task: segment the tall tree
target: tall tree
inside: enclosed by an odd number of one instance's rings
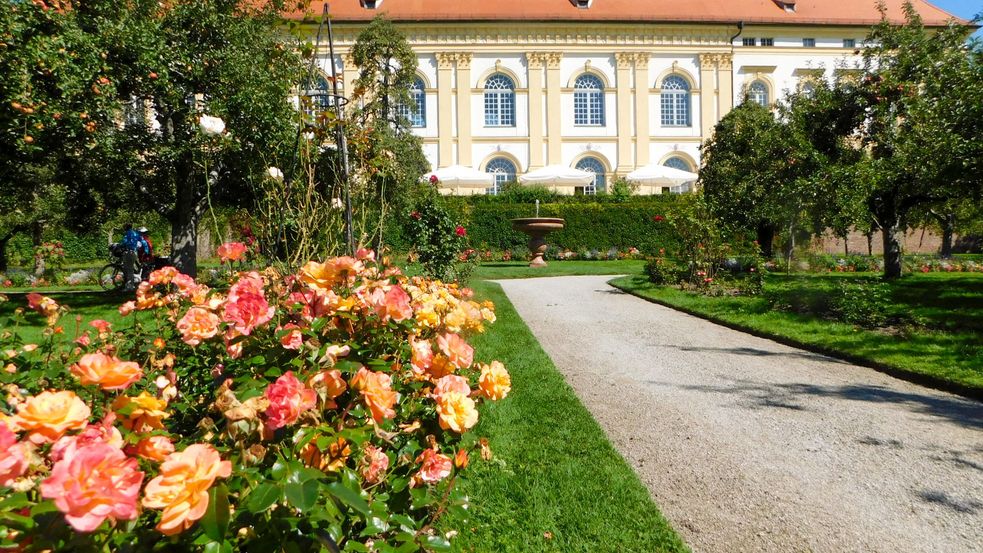
[[[423,152],[420,139],[411,132],[406,114],[417,109],[409,92],[416,79],[417,58],[405,37],[393,23],[381,17],[375,18],[358,36],[352,48],[352,57],[359,70],[359,77],[353,85],[351,99],[355,108],[350,116],[355,125],[349,126],[349,144],[355,179],[363,204],[374,208],[362,210],[376,218],[376,226],[361,241],[369,241],[377,248],[384,246],[383,231],[388,213],[402,201],[407,200],[421,175],[430,169]]]
[[[980,172],[983,154],[983,130],[979,124],[983,111],[983,84],[978,46],[967,45],[968,28],[955,24],[936,30],[926,29],[913,5],[905,3],[906,25],[891,25],[885,17],[870,35],[865,53],[865,72],[857,91],[865,110],[859,128],[864,143],[869,149],[869,208],[883,234],[885,278],[897,278],[902,274],[901,237],[912,214],[916,211],[970,196],[978,198],[983,177]]]

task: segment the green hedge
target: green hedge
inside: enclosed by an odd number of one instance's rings
[[[660,248],[674,246],[675,240],[663,225],[652,220],[657,215],[664,216],[672,210],[677,198],[673,196],[651,198],[640,198],[622,202],[573,199],[539,205],[539,215],[545,217],[559,217],[566,220],[565,229],[550,234],[547,241],[553,246],[574,251],[594,250],[605,251],[612,247],[622,250],[634,247],[645,253],[655,253]],[[480,249],[503,250],[523,249],[526,245],[529,237],[512,229],[511,219],[535,215],[535,204],[511,203],[481,196],[473,198],[447,198],[448,207],[457,217],[458,221],[466,227],[472,246]],[[398,217],[393,219],[386,242],[396,251],[407,251],[410,247],[401,228],[402,222]]]

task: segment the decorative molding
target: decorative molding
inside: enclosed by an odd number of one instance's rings
[[[472,53],[467,53],[461,52],[456,54],[456,61],[458,69],[470,69],[472,58]]]
[[[778,66],[770,65],[767,66],[763,65],[742,65],[741,68],[741,73],[748,74],[753,74],[757,75],[766,74],[770,74],[774,73]]]
[[[629,52],[617,52],[613,55],[615,55],[617,69],[631,69],[634,62],[635,53]]]
[[[541,45],[573,45],[650,46],[730,46],[729,38],[733,31],[732,25],[718,25],[682,24],[674,25],[640,24],[631,25],[594,23],[563,24],[521,23],[513,25],[504,25],[500,23],[476,22],[472,23],[412,24],[400,24],[400,28],[413,48],[431,45],[437,47],[451,44],[528,46]],[[341,46],[353,44],[366,23],[335,22],[335,43]],[[310,25],[311,35],[316,31],[316,25]]]
[[[528,69],[542,69],[545,61],[543,53],[533,52],[528,52],[525,54],[527,62]]]
[[[699,62],[701,69],[708,68],[717,68],[723,70],[731,70],[733,65],[733,56],[729,53],[721,53],[699,53]]]
[[[563,56],[563,52],[544,52],[543,54],[547,69],[558,69]]]
[[[354,59],[351,53],[346,53],[341,56],[344,68],[355,68],[356,66]]]
[[[436,54],[438,69],[452,69],[457,58],[457,53],[440,52]]]
[[[647,68],[651,57],[651,54],[647,52],[636,52],[634,55],[634,62],[637,69],[643,69]]]

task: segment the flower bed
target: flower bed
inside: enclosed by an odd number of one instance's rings
[[[231,551],[239,549],[381,551],[445,550],[449,539],[433,531],[433,523],[445,513],[466,508],[466,499],[455,491],[455,481],[476,453],[487,459],[492,453],[473,432],[480,402],[503,399],[510,391],[510,377],[501,363],[479,364],[465,338],[495,320],[493,305],[474,302],[468,289],[421,278],[408,278],[363,250],[358,255],[308,263],[296,274],[282,275],[273,270],[235,273],[225,291],[215,290],[169,268],[157,271],[120,310],[133,322],[121,331],[104,321],[74,320],[74,328],[63,329],[66,308],[41,295],[29,295],[29,307],[47,319],[42,344],[22,344],[10,330],[0,334],[4,402],[0,404],[0,547],[44,550],[176,547],[183,550]]]

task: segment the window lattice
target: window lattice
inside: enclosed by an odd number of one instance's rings
[[[515,86],[512,80],[503,74],[494,74],[485,82],[484,101],[485,126],[511,127],[515,126]]]
[[[500,157],[491,159],[486,166],[485,172],[495,175],[495,181],[493,187],[486,189],[487,194],[495,195],[500,191],[505,183],[512,182],[516,180],[517,169],[513,162],[505,158]]]
[[[748,89],[750,100],[764,107],[769,107],[770,100],[768,87],[765,83],[757,79],[756,81],[752,82]]]
[[[672,75],[663,80],[661,96],[661,121],[663,126],[677,126],[686,127],[691,125],[690,114],[691,97],[689,84],[681,77]]]
[[[593,75],[585,74],[576,79],[574,87],[574,111],[575,125],[604,126],[604,97],[603,84],[599,78]]]
[[[677,156],[675,156],[667,159],[663,164],[664,166],[680,170],[691,172],[691,168],[688,162],[682,158]]]
[[[606,186],[606,178],[604,165],[596,158],[592,157],[585,157],[576,164],[577,169],[589,172],[594,173],[595,177],[592,183],[585,187],[584,193],[594,195],[600,190],[604,190]]]
[[[409,90],[412,103],[411,105],[401,104],[397,106],[397,114],[408,122],[411,127],[426,127],[426,97],[424,84],[421,79],[416,79]]]

